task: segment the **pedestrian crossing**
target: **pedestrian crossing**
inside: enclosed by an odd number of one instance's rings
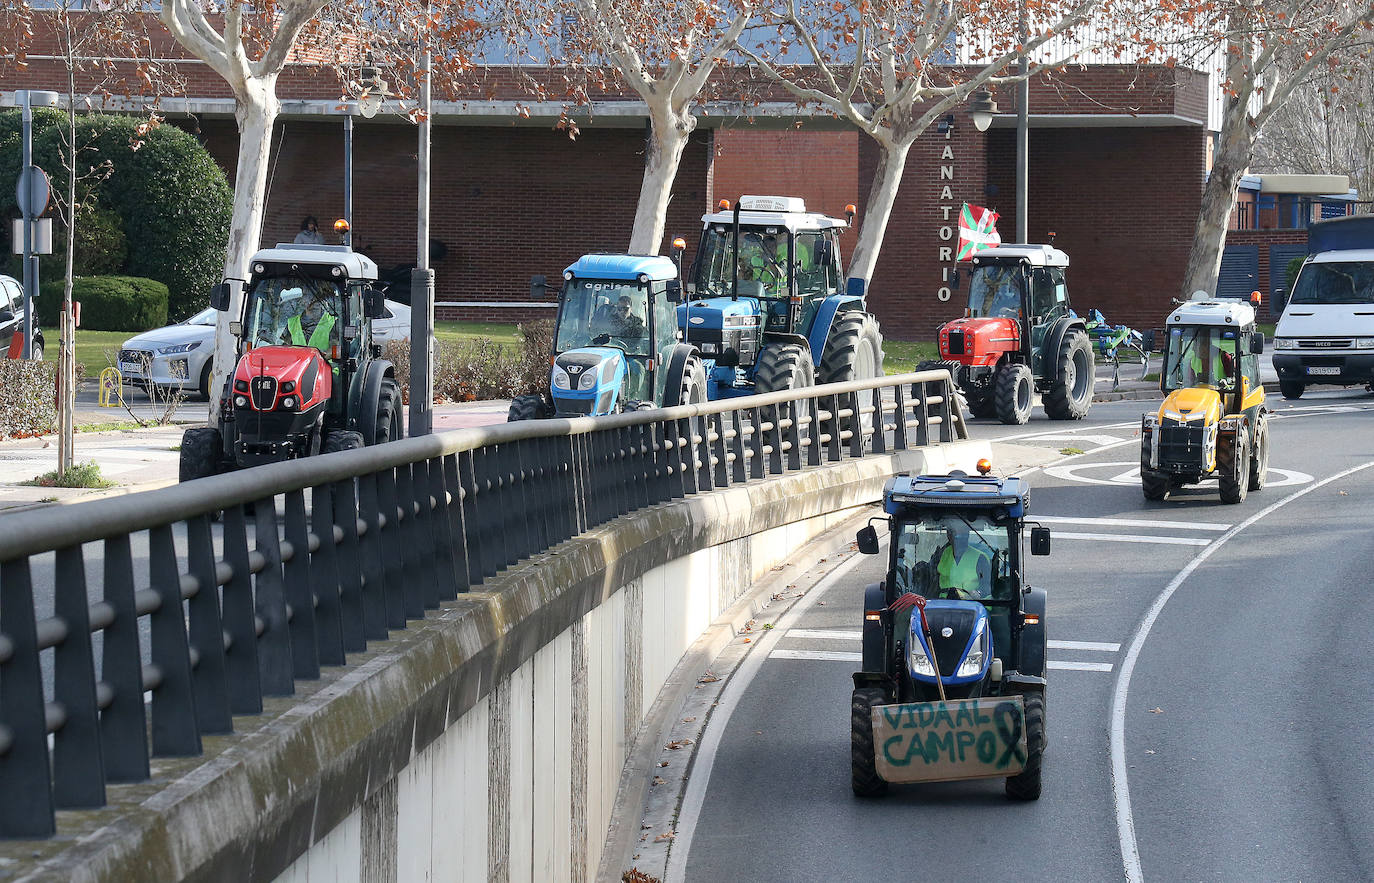
[[[793,628],[786,631],[782,636],[781,643],[798,642],[819,643],[823,646],[783,646],[773,649],[769,654],[768,659],[834,662],[862,664],[862,654],[857,650],[834,650],[835,644],[846,643],[852,646],[859,644],[862,638],[862,630]],[[1115,662],[1098,661],[1105,655],[1116,654],[1120,649],[1120,643],[1091,641],[1049,640],[1046,647],[1050,651],[1060,651],[1046,663],[1050,670],[1109,673],[1114,670]]]

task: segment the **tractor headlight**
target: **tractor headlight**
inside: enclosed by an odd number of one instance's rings
[[[242,395],[236,395],[233,400],[236,407],[242,408],[247,407],[248,403],[247,397]]]
[[[282,407],[288,410],[294,410],[298,404],[298,400],[293,396],[287,396],[282,399]]]
[[[1163,418],[1180,422],[1185,422],[1187,418],[1180,412],[1170,409],[1164,409],[1162,413]]]
[[[597,372],[593,370],[586,370],[579,379],[578,389],[586,391],[594,389],[597,381]]]
[[[1275,338],[1274,344],[1276,349],[1286,350],[1297,348],[1297,340],[1293,338],[1281,338]]]
[[[1143,417],[1143,428],[1147,429],[1155,429],[1158,425],[1158,416],[1155,414],[1145,414]]]
[[[568,374],[562,367],[555,365],[552,372],[552,386],[557,389],[568,390],[572,388]]]
[[[913,634],[909,641],[908,660],[909,670],[912,676],[934,677],[936,673],[929,657],[917,637]]]
[[[987,657],[987,633],[982,621],[980,621],[978,631],[974,638],[973,646],[956,671],[956,677],[966,677],[980,674],[983,670],[985,661]]]
[[[295,392],[296,389],[296,385],[295,381],[289,380],[282,383],[280,388],[282,393],[287,394]]]

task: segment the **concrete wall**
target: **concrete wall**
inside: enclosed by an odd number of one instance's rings
[[[39,862],[36,876],[77,880],[206,879],[318,881],[587,880],[596,875],[624,764],[648,709],[685,650],[755,579],[809,539],[878,497],[883,481],[895,471],[966,468],[989,451],[987,443],[965,442],[823,467],[633,513],[489,581],[488,590],[446,605],[308,697],[270,709],[256,729],[207,745],[214,757],[165,764],[155,772],[163,788],[136,806],[125,800],[89,819],[93,829]]]

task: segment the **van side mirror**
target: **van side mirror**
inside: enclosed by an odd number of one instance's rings
[[[1051,546],[1051,537],[1049,528],[1041,526],[1037,526],[1031,528],[1031,552],[1033,556],[1044,556],[1050,554]]]
[[[859,551],[864,554],[872,555],[879,553],[879,546],[877,534],[875,529],[871,524],[862,528],[857,532],[856,539]]]
[[[846,294],[852,297],[864,298],[866,290],[866,283],[864,279],[856,277],[849,277],[846,282]]]
[[[1259,331],[1252,332],[1250,344],[1250,353],[1258,355],[1263,353],[1265,341],[1263,332]]]
[[[380,319],[386,317],[385,299],[383,293],[377,289],[370,286],[363,290],[364,311],[368,319]]]
[[[1155,348],[1155,329],[1149,329],[1142,334],[1142,348],[1147,354],[1153,352]]]
[[[532,275],[530,281],[530,294],[532,299],[541,299],[547,297],[549,288],[546,279],[543,275]]]
[[[8,323],[14,320],[15,316],[13,312],[7,309],[0,310],[0,324]]]
[[[228,311],[230,304],[230,287],[228,282],[222,282],[212,286],[210,293],[210,306],[217,311]]]

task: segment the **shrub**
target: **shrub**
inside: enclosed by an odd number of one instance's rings
[[[0,438],[19,438],[40,435],[52,430],[56,419],[55,402],[55,385],[56,363],[0,359]]]
[[[1291,296],[1298,274],[1307,256],[1294,256],[1287,264],[1285,272],[1285,283],[1283,289],[1276,293],[1270,311],[1275,317],[1279,316],[1283,311],[1288,300]]]
[[[118,275],[123,269],[127,258],[127,244],[122,221],[117,213],[92,205],[86,207],[77,218],[73,267],[74,274],[78,276]],[[62,268],[66,250],[66,228],[58,228],[53,256],[49,261],[49,266]]]
[[[25,484],[44,487],[79,488],[106,488],[115,486],[117,483],[102,476],[99,465],[96,461],[76,463],[65,473],[54,471],[46,473]]]
[[[168,313],[168,290],[166,285],[153,279],[123,276],[89,276],[73,280],[73,300],[81,303],[81,326],[89,330],[141,332],[166,325]],[[62,302],[64,280],[57,279],[42,283],[37,312],[40,323],[47,327],[55,327]]]

